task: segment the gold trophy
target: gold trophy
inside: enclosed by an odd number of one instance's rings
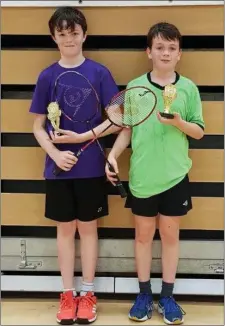
[[[166,85],[164,90],[163,93],[164,104],[165,108],[164,107],[164,112],[160,112],[160,115],[165,118],[169,119],[173,119],[174,117],[174,116],[171,112],[170,114],[170,110],[172,103],[176,97],[176,93],[177,93],[175,85],[171,84],[167,84],[169,85]]]
[[[47,111],[48,109],[48,113],[47,118],[50,120],[51,124],[55,131],[58,131],[59,129],[60,121],[61,111],[57,102],[51,102],[48,106]]]

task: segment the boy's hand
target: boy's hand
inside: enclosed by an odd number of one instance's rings
[[[57,166],[61,168],[62,170],[66,171],[70,171],[72,167],[76,164],[78,160],[76,156],[75,156],[73,152],[69,151],[58,151],[54,158],[54,160]]]
[[[55,130],[54,132],[50,131],[50,135],[53,143],[57,144],[62,143],[82,143],[84,140],[82,134],[79,134],[75,132],[68,130],[59,129],[57,132]]]
[[[174,117],[173,119],[167,119],[162,117],[158,111],[157,113],[157,117],[160,122],[167,125],[172,125],[176,127],[179,127],[182,121],[182,118],[181,118],[179,113],[173,113]]]
[[[105,170],[106,175],[108,180],[114,185],[115,185],[115,182],[119,180],[114,176],[119,173],[118,169],[118,165],[116,159],[112,156],[109,155],[108,158],[108,160],[114,169],[116,173],[110,171],[110,169],[108,163],[106,163]]]

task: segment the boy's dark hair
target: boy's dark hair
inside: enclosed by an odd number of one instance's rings
[[[181,34],[176,26],[172,24],[164,22],[160,22],[152,26],[149,31],[147,37],[147,46],[151,49],[153,41],[154,38],[160,36],[164,39],[171,41],[172,40],[176,40],[179,42],[179,46],[181,49],[182,38]]]
[[[68,29],[74,32],[76,25],[80,25],[82,29],[84,34],[86,33],[87,29],[87,24],[86,19],[82,12],[79,10],[75,8],[71,7],[59,7],[53,14],[50,19],[48,24],[51,35],[54,36],[55,32],[55,28],[59,32],[65,29]],[[66,26],[65,24],[66,21]]]

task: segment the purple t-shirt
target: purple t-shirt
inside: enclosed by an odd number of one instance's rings
[[[118,91],[117,85],[108,69],[99,63],[86,58],[85,61],[79,66],[75,68],[64,68],[57,62],[48,67],[40,73],[33,96],[30,112],[38,114],[48,114],[47,109],[49,103],[55,100],[53,89],[56,78],[64,71],[74,70],[84,75],[90,82],[96,91],[98,95],[100,102],[102,108],[106,107],[110,100]],[[56,177],[54,176],[53,171],[55,164],[53,160],[47,155],[46,156],[44,172],[44,177],[47,179],[89,178],[103,176],[105,173],[105,159],[99,147],[95,141],[82,153],[77,162],[70,171],[66,172],[64,171]],[[78,122],[74,123],[69,120],[63,115],[60,116],[60,128],[67,130],[72,130],[79,133],[83,133],[91,129],[86,123]],[[69,150],[76,153],[85,143],[80,143],[78,144],[55,144],[56,147],[61,150]],[[83,104],[82,111],[79,111],[79,121],[87,118],[86,114],[88,110],[92,110],[91,106],[92,101],[88,100],[85,108],[85,104]],[[91,121],[91,126],[95,127],[103,122],[101,110],[100,109]],[[46,126],[45,128],[48,133],[52,128],[49,120],[46,118]],[[79,87],[79,85],[70,85],[75,81],[74,77],[73,80],[69,79],[67,84],[71,87]],[[104,139],[100,138],[99,140],[104,148]],[[93,107],[93,111],[95,111],[97,107]],[[96,106],[95,102],[92,106]]]

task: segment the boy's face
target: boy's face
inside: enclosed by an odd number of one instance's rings
[[[179,47],[179,43],[178,40],[168,40],[164,39],[160,36],[153,38],[152,44],[152,48],[151,49],[147,48],[147,54],[149,58],[150,59],[151,59],[153,63],[153,67],[161,71],[170,71],[175,70],[176,65],[177,63],[180,59],[181,55],[181,51]]]
[[[64,57],[73,57],[79,54],[82,50],[83,42],[84,42],[86,38],[80,25],[76,25],[74,32],[67,29],[64,29],[60,31],[55,30],[55,34],[53,38],[57,45],[61,53]]]

